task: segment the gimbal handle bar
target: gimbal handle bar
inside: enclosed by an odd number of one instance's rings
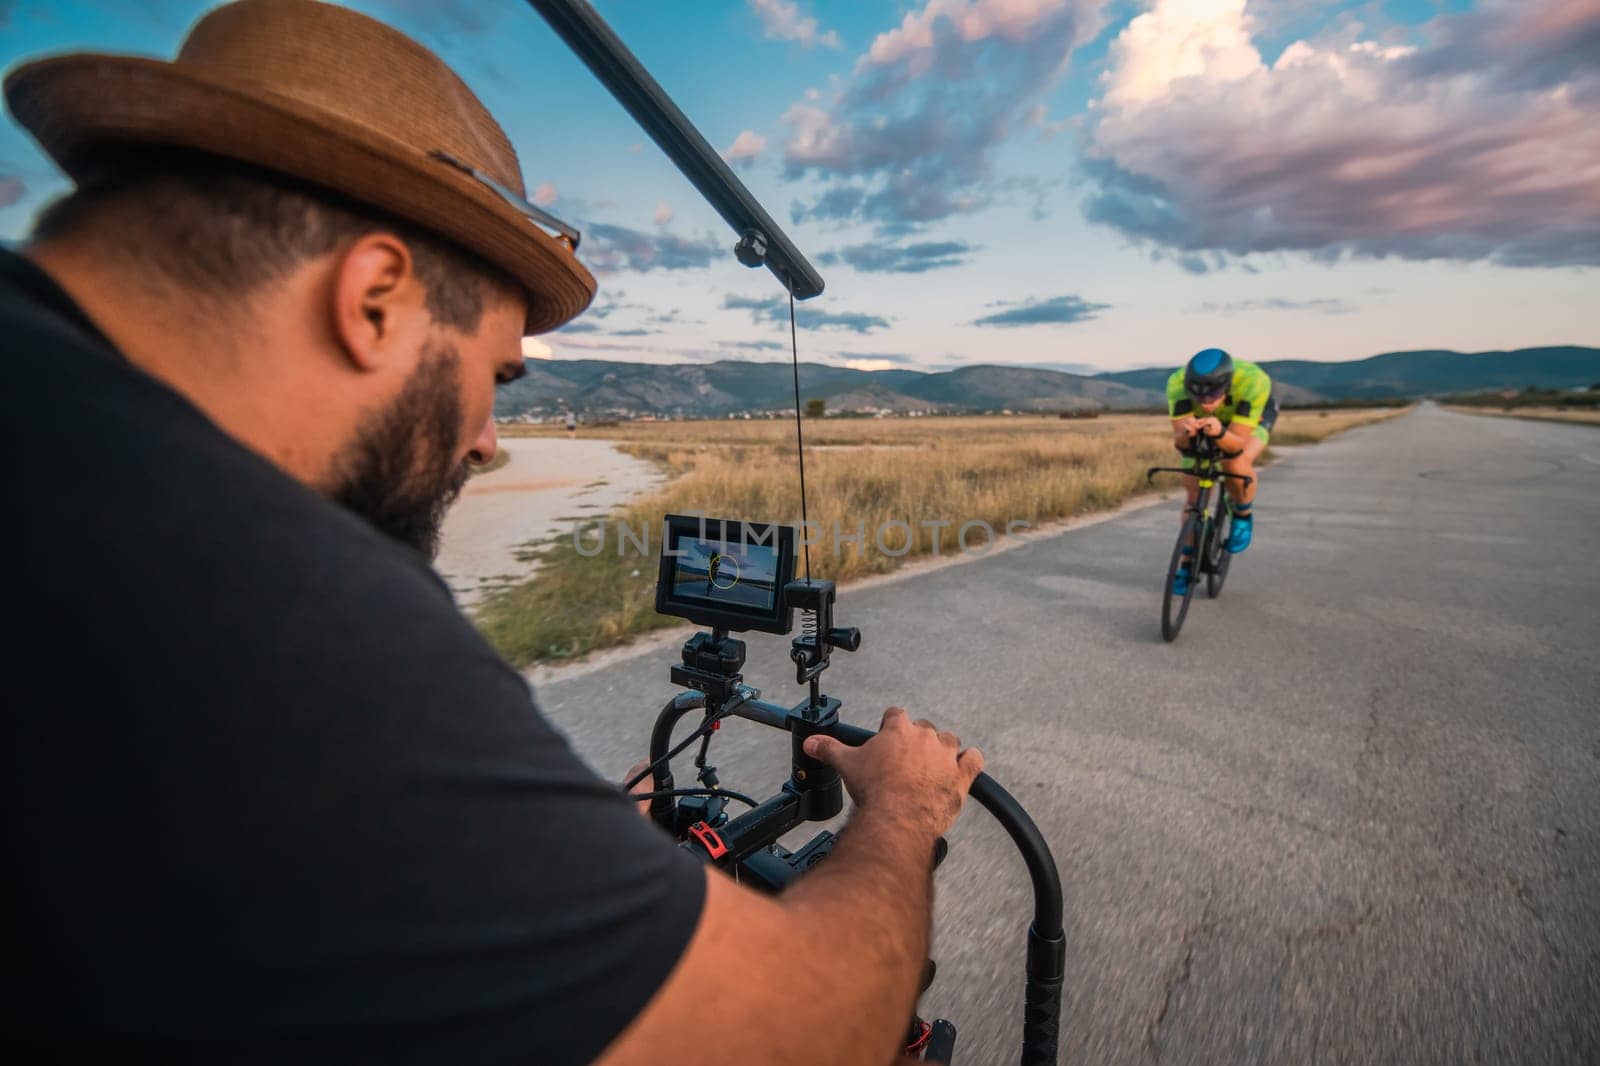
[[[1059,1036],[1060,1010],[1066,944],[1062,926],[1063,904],[1059,874],[1052,853],[1033,820],[1009,792],[986,773],[979,774],[968,793],[998,821],[1020,852],[1030,875],[1034,894],[1034,917],[1028,932],[1023,1037],[1021,1066],[1054,1066]],[[723,826],[719,834],[728,851],[723,860],[733,863],[771,843],[805,820],[800,814],[800,799],[786,790]],[[741,687],[741,694],[723,708],[726,713],[788,732],[797,718],[791,710],[759,699],[755,690]],[[653,763],[667,753],[674,725],[689,710],[705,706],[705,695],[688,691],[666,703],[652,733],[650,757]],[[858,747],[875,735],[873,731],[838,722],[826,732],[846,744]],[[656,767],[654,791],[672,788],[670,769],[663,762]],[[664,796],[652,802],[652,817],[660,815],[670,822],[672,798]]]

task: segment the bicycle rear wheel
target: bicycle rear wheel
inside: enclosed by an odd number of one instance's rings
[[[1173,551],[1164,587],[1162,614],[1162,636],[1168,642],[1175,640],[1182,626],[1199,577],[1200,555],[1200,535],[1203,512],[1190,512],[1184,522]],[[1189,548],[1190,578],[1185,592],[1180,595],[1173,592],[1178,571],[1184,560],[1184,547]]]
[[[1207,586],[1208,596],[1213,599],[1219,596],[1227,576],[1231,560],[1231,554],[1226,547],[1231,531],[1232,516],[1226,493],[1219,493],[1215,519],[1211,525],[1207,554]]]

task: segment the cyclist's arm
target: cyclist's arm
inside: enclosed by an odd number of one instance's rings
[[[1228,424],[1225,432],[1217,441],[1218,448],[1225,457],[1237,456],[1242,451],[1251,439],[1257,422],[1253,420],[1245,422],[1235,419]]]
[[[1228,425],[1226,434],[1218,442],[1221,451],[1228,456],[1236,455],[1247,446],[1258,425],[1271,395],[1271,381],[1265,373],[1257,371],[1236,383],[1235,412]]]
[[[881,811],[857,811],[830,857],[780,898],[762,896],[708,867],[705,902],[697,929],[668,980],[599,1061],[605,1066],[690,1062],[705,1064],[789,1063],[882,1066],[893,1059],[910,1018],[927,953],[931,903],[931,856],[937,834]]]
[[[1181,451],[1189,447],[1198,420],[1194,417],[1194,403],[1187,395],[1183,386],[1183,372],[1180,368],[1168,380],[1166,388],[1169,416],[1172,420],[1174,446]]]

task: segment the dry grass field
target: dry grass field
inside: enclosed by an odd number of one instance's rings
[[[981,550],[987,538],[982,522],[999,538],[1017,522],[1033,527],[1084,513],[1112,508],[1145,489],[1144,470],[1174,460],[1165,418],[1159,415],[1110,415],[1092,419],[1004,416],[806,420],[805,435],[812,574],[841,581],[895,569],[908,557],[959,552],[962,527],[967,526],[966,546]],[[672,477],[662,489],[635,501],[605,522],[582,537],[564,537],[546,548],[539,574],[486,600],[477,622],[508,660],[519,665],[577,656],[675,621],[655,614],[653,596],[661,515],[683,513],[799,524],[800,506],[793,422],[742,420],[632,423],[581,430],[579,434],[615,440],[627,453],[662,464]],[[1398,413],[1398,410],[1287,411],[1279,421],[1273,443],[1298,445]],[[562,427],[506,425],[503,436],[561,436]],[[620,525],[651,538],[646,552],[616,534]]]

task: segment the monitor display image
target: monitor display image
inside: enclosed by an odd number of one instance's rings
[[[775,545],[745,545],[720,540],[682,538],[675,547],[680,554],[675,567],[673,596],[678,599],[697,600],[716,606],[754,609],[764,612],[772,610],[778,590],[778,552]]]
[[[792,609],[785,602],[785,588],[794,577],[796,551],[794,528],[776,524],[669,515],[664,520],[663,546],[656,592],[656,610],[702,624],[737,631],[753,629],[773,633],[788,633],[792,623]]]

